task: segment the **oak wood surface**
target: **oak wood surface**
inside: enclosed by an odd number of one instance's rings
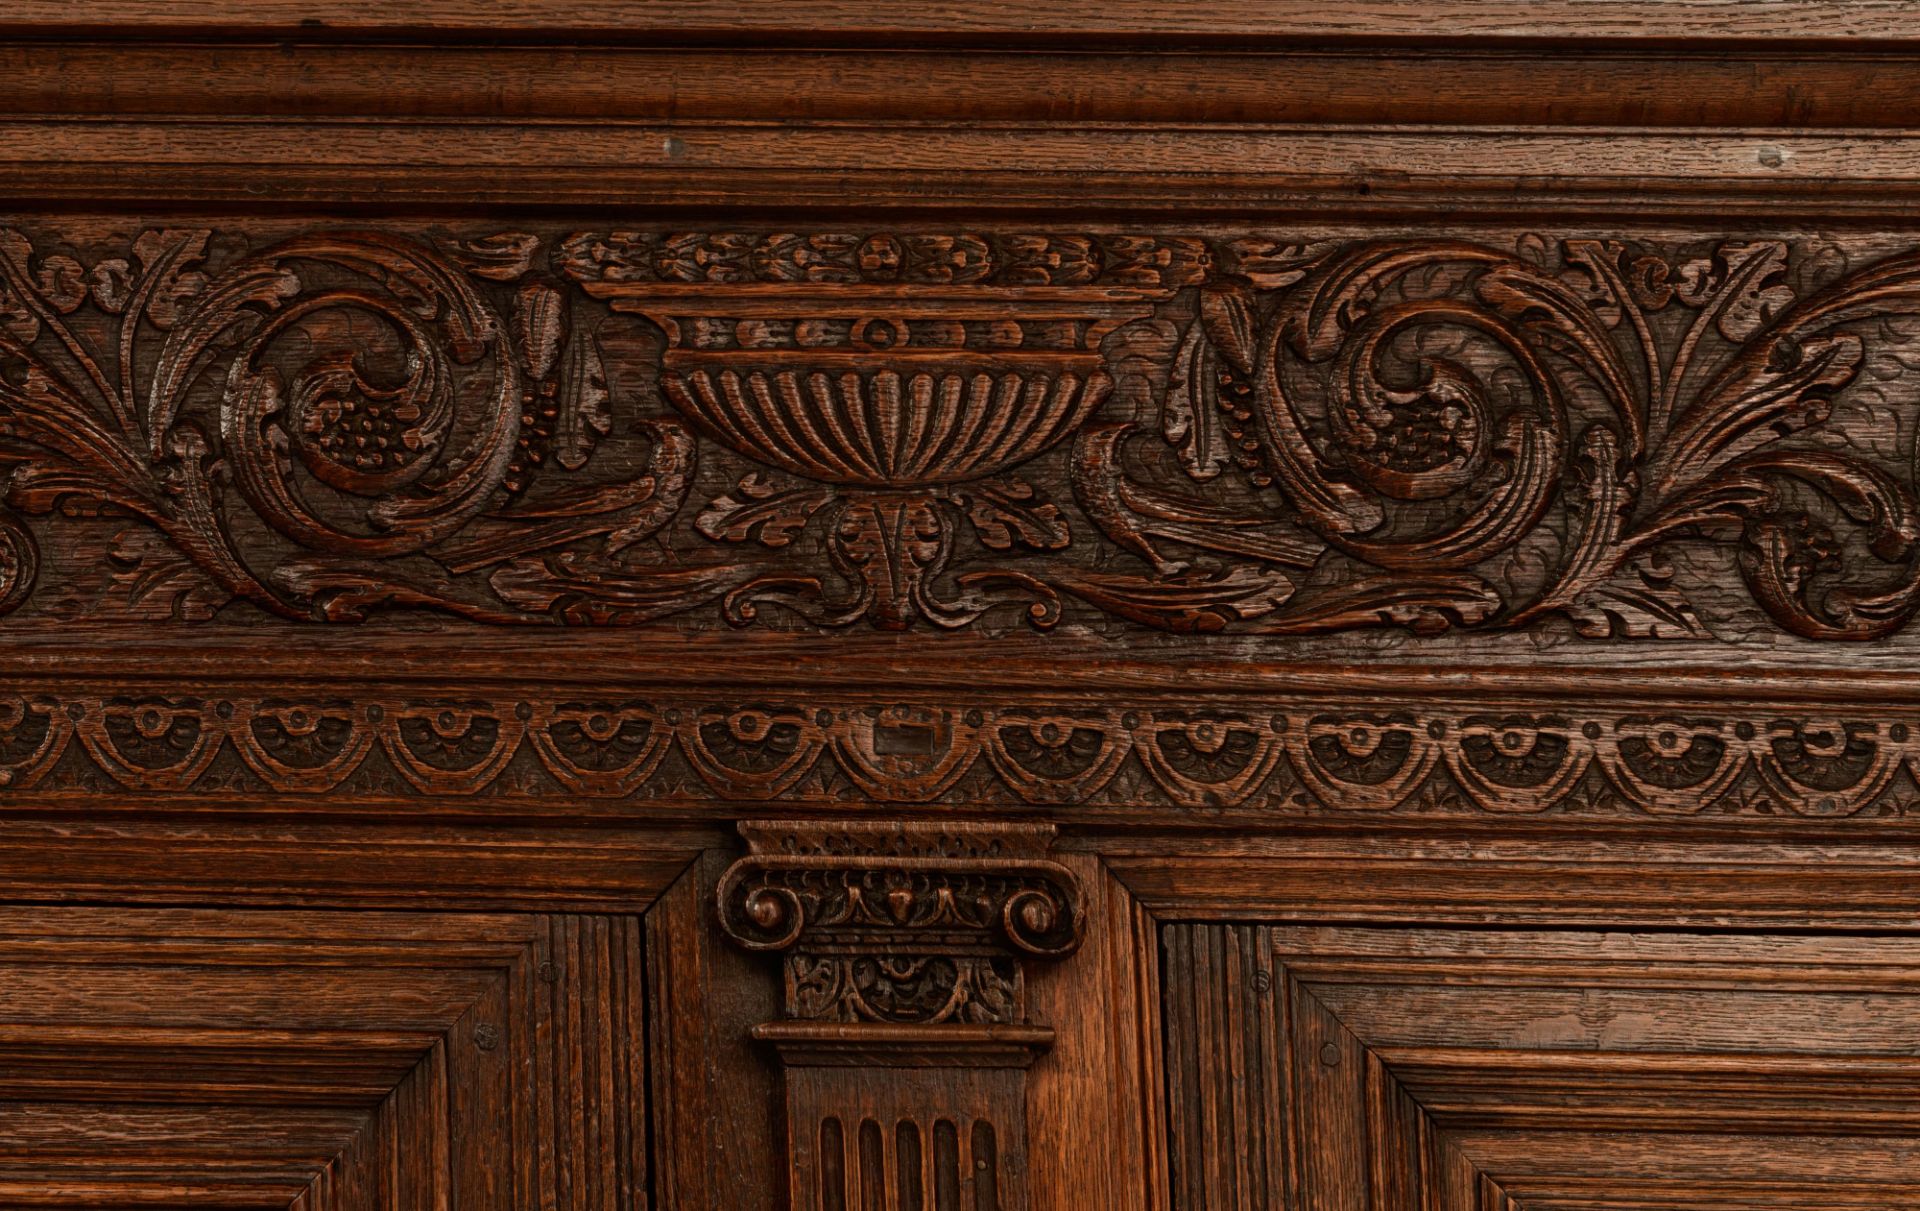
[[[841,0],[738,6],[713,0],[589,3],[578,0],[421,0],[402,9],[368,0],[181,0],[89,0],[78,8],[45,0],[25,0],[10,7],[6,24],[20,31],[87,29],[138,37],[155,28],[266,31],[336,29],[349,35],[385,31],[546,33],[621,32],[736,38],[773,33],[827,39],[864,33],[921,37],[967,34],[1020,38],[1061,35],[1129,37],[1183,35],[1207,39],[1290,38],[1355,35],[1429,41],[1438,37],[1545,37],[1787,41],[1903,41],[1915,36],[1899,0],[1588,0],[1535,4],[1507,0],[1346,0],[1328,5],[1299,0],[1205,0],[1187,5],[1159,0],[1065,0],[1039,12],[992,4],[908,3],[878,7]]]
[[[1920,807],[1920,228],[1920,11],[1896,0],[1375,0],[1012,5],[421,0],[15,0],[0,12],[0,1205],[62,1210],[211,1207],[803,1211],[1757,1211],[1920,1208],[1912,1044]]]

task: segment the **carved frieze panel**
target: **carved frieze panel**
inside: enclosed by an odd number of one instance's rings
[[[1899,234],[1461,230],[1408,236],[1326,230],[741,229],[213,228],[74,218],[0,236],[0,454],[8,466],[0,603],[17,629],[86,621],[431,620],[695,629],[959,629],[1151,636],[1227,632],[1288,652],[1310,636],[1351,635],[1362,648],[1494,631],[1560,643],[1691,641],[1771,646],[1898,637],[1920,606],[1913,363],[1920,353],[1920,254]]]

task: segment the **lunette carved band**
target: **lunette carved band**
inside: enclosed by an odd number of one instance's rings
[[[1920,253],[1892,252],[1854,268],[1834,243],[1765,238],[1674,246],[1614,239],[1323,241],[1160,234],[658,232],[481,235],[307,232],[262,248],[207,230],[146,230],[119,244],[0,235],[0,456],[11,466],[0,529],[0,610],[57,617],[205,617],[247,608],[289,618],[345,620],[425,609],[490,623],[935,627],[1080,624],[1280,636],[1366,629],[1563,629],[1591,639],[1719,635],[1699,600],[1720,550],[1767,625],[1812,640],[1885,638],[1920,610],[1914,409],[1903,388],[1920,318]],[[42,544],[99,542],[96,562]],[[50,539],[55,524],[93,537]]]
[[[34,693],[0,697],[0,797],[34,791],[37,801],[109,791],[248,799],[290,795],[506,796],[562,808],[584,802],[966,803],[1050,808],[1168,806],[1200,812],[1229,808],[1270,815],[1552,813],[1607,817],[1690,814],[1705,819],[1777,816],[1844,818],[1920,817],[1920,711],[1788,713],[1678,703],[1518,710],[1295,698],[1264,703],[1110,706],[1039,700],[1001,707],[778,700],[731,706],[706,699],[605,700],[357,695],[350,698],[133,696],[67,698]]]

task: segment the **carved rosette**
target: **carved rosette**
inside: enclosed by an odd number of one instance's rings
[[[785,1018],[756,1028],[755,1036],[777,1047],[785,1070],[787,1126],[794,1206],[861,1206],[862,1191],[884,1190],[884,1207],[952,1206],[1024,1208],[1025,1069],[1051,1041],[1052,1030],[1028,1022],[1024,961],[1065,957],[1079,947],[1086,912],[1073,873],[1045,857],[1054,829],[1046,825],[766,822],[742,823],[750,852],[724,874],[716,894],[722,928],[739,946],[782,956]]]

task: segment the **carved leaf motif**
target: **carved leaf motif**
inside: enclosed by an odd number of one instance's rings
[[[132,251],[142,270],[143,277],[137,288],[138,294],[147,298],[145,316],[154,326],[163,330],[171,329],[178,321],[187,302],[204,291],[210,282],[207,275],[192,268],[205,257],[209,231],[147,230],[133,242]]]
[[[976,234],[954,233],[871,237],[862,247],[860,254],[864,275],[871,280],[887,280],[894,274],[891,265],[896,247],[904,256],[903,273],[909,280],[928,283],[955,284],[979,281],[988,277],[994,270],[993,252],[986,240]]]
[[[1101,243],[1105,267],[1101,277],[1114,283],[1144,286],[1191,286],[1205,281],[1211,268],[1211,253],[1204,241],[1188,237],[1172,236],[1163,237],[1120,235],[1105,238]]]
[[[57,254],[43,259],[35,277],[40,293],[60,314],[71,314],[86,301],[88,291],[83,267],[71,257]]]
[[[738,233],[675,233],[664,237],[656,251],[654,267],[660,278],[675,281],[744,282],[753,280],[753,271],[749,260],[755,243],[751,236]]]
[[[129,618],[169,618],[191,622],[206,621],[233,597],[230,592],[210,579],[186,557],[147,529],[130,528],[116,535],[107,557],[112,585],[118,593]]]
[[[631,567],[590,561],[571,551],[544,558],[526,558],[504,564],[489,579],[489,584],[501,600],[542,618],[555,618],[573,625],[634,625],[681,612],[718,598],[739,580],[743,569],[734,565],[675,567]]]
[[[1247,236],[1226,241],[1222,248],[1221,266],[1225,271],[1246,278],[1259,290],[1277,290],[1294,284],[1305,277],[1311,264],[1320,255],[1321,247],[1311,244],[1282,241],[1268,236]]]
[[[1402,627],[1417,635],[1436,635],[1458,626],[1475,626],[1495,616],[1503,603],[1498,593],[1481,578],[1463,575],[1435,575],[1426,577],[1370,577],[1349,582],[1328,593],[1300,603],[1283,614],[1261,619],[1254,629],[1273,634],[1303,634],[1330,633],[1372,626],[1389,625]]]
[[[1251,298],[1238,287],[1227,285],[1201,290],[1199,318],[1209,340],[1235,372],[1243,376],[1252,376],[1257,336]]]
[[[40,327],[39,319],[26,302],[8,285],[0,284],[0,328],[23,344],[31,344],[38,338]]]
[[[150,449],[157,453],[171,428],[203,356],[219,343],[251,330],[265,314],[276,310],[299,293],[302,284],[290,270],[275,265],[255,264],[225,273],[221,288],[192,313],[192,321],[169,331],[147,386],[146,428]],[[137,281],[127,307],[136,309],[150,288],[150,278]],[[138,310],[126,317],[126,328],[138,320]]]
[[[841,234],[800,235],[796,234],[777,234],[765,237],[753,250],[752,261],[755,274],[763,280],[826,283],[850,283],[859,281],[861,276],[853,258],[861,242],[859,237]]]
[[[1231,409],[1231,419],[1243,427],[1251,421],[1249,379],[1253,371],[1254,321],[1248,301],[1237,288],[1203,290],[1199,313],[1184,335],[1170,375],[1162,423],[1163,434],[1176,449],[1188,474],[1199,481],[1216,478],[1234,457],[1227,427],[1219,413]],[[1231,398],[1222,395],[1223,385],[1232,393]]]
[[[1058,586],[1112,613],[1154,627],[1176,632],[1214,632],[1224,629],[1230,621],[1258,618],[1279,608],[1293,596],[1294,582],[1276,569],[1240,565],[1219,575],[1161,579],[1078,571],[1064,572],[1057,577]]]
[[[1009,283],[1023,285],[1078,285],[1092,282],[1101,276],[1102,264],[1099,246],[1089,237],[1035,234],[1009,236],[1005,242],[1010,262],[1002,277]]]
[[[1680,268],[1679,297],[1691,306],[1715,308],[1715,323],[1722,336],[1731,341],[1743,343],[1794,302],[1794,290],[1777,280],[1787,269],[1787,246],[1780,241],[1730,242],[1717,247],[1713,258],[1690,261]]]
[[[31,242],[15,229],[0,229],[0,255],[4,255],[11,271],[0,282],[0,330],[15,338],[23,345],[32,345],[40,334],[40,319],[21,292],[23,283],[31,280],[30,268],[33,251]]]
[[[235,482],[252,507],[278,532],[311,551],[375,559],[418,551],[452,535],[484,511],[505,481],[519,446],[521,387],[504,322],[471,283],[418,243],[376,235],[303,236],[284,242],[233,273],[243,291],[265,271],[288,262],[314,261],[347,268],[384,288],[384,293],[319,289],[258,325],[228,367],[221,434]],[[285,383],[271,354],[308,313],[346,307],[375,316],[405,354],[404,375],[395,383],[345,351],[310,363]],[[351,522],[314,503],[285,463],[287,454],[326,485],[365,502],[362,519]],[[195,313],[198,340],[208,340],[231,323],[227,315]],[[472,389],[461,391],[458,367],[470,368]]]
[[[563,239],[552,254],[555,267],[575,281],[642,281],[654,277],[652,262],[653,246],[651,239],[642,233],[627,231],[575,233]]]
[[[115,257],[101,260],[94,265],[89,276],[89,290],[96,306],[108,314],[121,315],[133,295],[133,269],[125,258]]]
[[[982,543],[995,550],[1006,550],[1018,544],[1037,550],[1061,550],[1069,544],[1071,535],[1068,525],[1056,506],[1042,498],[1032,485],[1015,476],[998,480],[969,484],[955,490],[954,496],[963,503]]]
[[[756,472],[743,477],[737,485],[738,496],[723,495],[715,499],[697,516],[696,525],[702,534],[717,541],[740,542],[754,540],[772,549],[790,544],[815,513],[833,499],[833,490],[822,488],[780,490],[768,477]]]
[[[567,318],[564,298],[557,289],[536,281],[525,286],[517,294],[515,314],[516,334],[525,364],[535,380],[545,379],[554,371],[567,335]]]
[[[1623,248],[1617,241],[1569,240],[1563,245],[1567,268],[1559,275],[1578,295],[1582,303],[1608,328],[1615,328],[1627,314],[1616,291],[1617,271]],[[1522,254],[1527,255],[1536,244],[1540,252],[1526,257],[1537,266],[1546,267],[1546,242],[1535,234],[1523,238]]]
[[[576,471],[585,466],[596,444],[611,432],[613,420],[609,407],[610,398],[605,369],[596,334],[590,334],[572,342],[565,390],[553,442],[556,462],[565,470]]]
[[[1607,584],[1589,593],[1566,609],[1578,633],[1587,638],[1638,638],[1671,639],[1712,637],[1692,605],[1676,588],[1672,566],[1649,559],[1636,566],[1628,583]]]

